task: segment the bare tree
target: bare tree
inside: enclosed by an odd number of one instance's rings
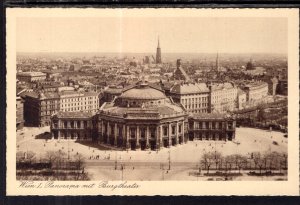
[[[224,158],[225,164],[225,169],[227,174],[227,171],[229,171],[229,174],[235,162],[235,158],[234,155],[229,155]]]
[[[209,174],[209,171],[211,166],[215,161],[215,154],[210,152],[208,153],[204,153],[201,158],[201,164],[205,165],[204,166],[204,170],[205,169],[207,170],[207,174]]]
[[[246,167],[247,163],[247,158],[244,156],[239,154],[235,154],[234,156],[233,154],[233,157],[236,168],[238,168],[240,174],[241,169]]]
[[[25,153],[25,159],[29,161],[31,164],[32,162],[35,158],[35,154],[36,155],[34,152],[30,151],[29,151]]]
[[[253,155],[253,159],[255,166],[256,169],[258,167],[260,172],[260,176],[261,175],[263,167],[267,166],[266,165],[266,158],[259,152],[254,152]]]
[[[280,171],[283,167],[283,169],[287,169],[287,153],[282,153],[280,156]]]
[[[220,166],[222,159],[222,154],[221,153],[216,151],[215,153],[214,151],[214,156],[215,166],[216,170],[218,170]]]
[[[17,163],[18,163],[22,162],[25,158],[25,153],[22,151],[18,151],[16,154],[16,159]]]
[[[50,162],[49,163],[53,164],[57,158],[58,155],[57,154],[55,151],[47,151],[45,155],[46,159]]]
[[[269,171],[274,170],[280,170],[280,154],[278,152],[272,151],[274,152],[270,152],[266,154],[266,160],[268,161],[268,165]]]

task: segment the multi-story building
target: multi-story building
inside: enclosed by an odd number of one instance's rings
[[[98,96],[99,94],[95,92],[88,92],[68,91],[63,91],[59,93],[60,99],[60,110],[66,112],[76,112],[80,111],[91,112],[96,113],[94,112],[98,111],[99,105],[99,100]]]
[[[46,74],[41,72],[20,72],[18,73],[17,74],[17,78],[19,81],[30,82],[42,81],[46,79]]]
[[[204,83],[177,83],[170,89],[170,93],[169,94],[176,103],[182,104],[183,107],[190,113],[208,113],[210,110],[210,100],[209,102],[210,91],[206,84]]]
[[[105,102],[109,102],[113,101],[115,97],[117,97],[121,95],[123,90],[123,87],[121,87],[110,85],[112,86],[110,86],[105,89],[104,90],[100,99],[100,105],[101,105]]]
[[[228,111],[232,111],[236,108],[237,100],[237,87],[232,83],[214,83],[216,84],[211,84],[209,85],[210,93],[210,107],[211,105],[210,111],[212,112],[223,113]]]
[[[235,137],[235,130],[236,124],[235,119],[230,116],[226,116],[225,114],[214,113],[200,113],[202,114],[191,115],[189,118],[189,136],[190,140],[196,139],[203,140],[227,140],[232,141]]]
[[[247,97],[245,92],[239,88],[238,87],[237,96],[237,107],[238,109],[242,109],[245,108],[247,101]]]
[[[247,101],[250,105],[252,104],[256,104],[263,101],[265,97],[269,96],[268,95],[268,84],[264,82],[260,81],[256,81],[245,85],[242,89],[246,92]]]
[[[24,115],[25,123],[29,126],[36,126],[40,127],[45,126],[49,126],[51,121],[50,116],[51,118],[51,115],[59,111],[60,107],[60,102],[58,93],[52,92],[48,92],[44,93],[42,92],[38,93],[34,92],[30,92],[25,95],[24,109]]]
[[[23,99],[22,101],[21,97],[17,96],[16,99],[16,129],[18,130],[23,128],[24,124],[24,110]]]
[[[52,116],[51,130],[53,138],[58,139],[92,140],[96,143],[104,143],[109,146],[113,146],[122,149],[158,150],[164,147],[168,147],[184,143],[188,140],[198,139],[209,140],[230,140],[234,139],[235,133],[235,123],[234,119],[226,116],[211,114],[206,114],[203,118],[202,114],[193,114],[189,119],[187,111],[181,105],[176,103],[165,95],[163,91],[142,82],[134,86],[123,90],[121,95],[117,97],[111,102],[106,102],[102,105],[97,114],[82,112],[64,113],[60,112]],[[199,124],[204,127],[200,129]]]
[[[24,108],[25,120],[26,124],[30,126],[50,126],[50,116],[60,111],[69,112],[77,112],[82,111],[94,113],[99,109],[99,102],[98,93],[94,92],[82,92],[70,90],[65,90],[60,92],[45,92],[41,91],[37,92],[30,92],[26,93],[25,98]]]
[[[278,86],[277,90],[278,94],[283,95],[287,95],[288,93],[288,83],[287,79],[280,79],[278,82]]]
[[[81,141],[87,141],[92,140],[93,136],[97,136],[97,132],[96,125],[93,119],[95,116],[93,113],[89,112],[61,112],[61,111],[53,115],[51,125],[52,134],[52,138],[57,139],[69,139]]]

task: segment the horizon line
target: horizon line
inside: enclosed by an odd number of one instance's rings
[[[122,54],[126,53],[133,54],[142,54],[144,53],[155,54],[155,52],[132,52],[130,51],[126,52],[108,51],[109,52],[101,51],[53,51],[16,51],[16,53],[79,53],[105,53]],[[193,53],[194,54],[204,54],[202,53],[209,54],[248,54],[282,54],[286,55],[288,53],[282,52],[163,52],[166,54],[182,54],[184,53],[189,54]]]

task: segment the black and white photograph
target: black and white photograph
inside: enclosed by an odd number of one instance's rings
[[[9,82],[8,87],[14,87],[16,93],[8,93],[16,104],[16,111],[7,114],[16,117],[15,131],[8,137],[13,138],[14,176],[20,188],[32,187],[35,181],[45,182],[44,186],[55,187],[55,182],[74,181],[82,182],[95,181],[101,182],[103,186],[116,182],[127,184],[149,182],[192,182],[196,184],[206,183],[255,182],[264,183],[281,181],[288,183],[291,179],[291,152],[299,153],[298,148],[292,151],[291,144],[298,145],[299,137],[298,130],[291,132],[291,124],[297,121],[289,119],[291,75],[298,75],[298,59],[291,59],[290,32],[291,19],[283,15],[260,15],[265,12],[261,9],[258,15],[227,15],[223,16],[198,9],[192,9],[192,15],[179,16],[184,10],[176,14],[171,8],[162,13],[159,9],[150,12],[138,10],[138,15],[130,15],[136,11],[121,9],[106,16],[80,15],[64,15],[58,10],[57,14],[50,11],[50,15],[21,15],[15,18],[13,39],[15,51],[13,69],[14,80]],[[298,95],[298,84],[293,84],[294,94]],[[297,95],[294,110],[298,114]]]

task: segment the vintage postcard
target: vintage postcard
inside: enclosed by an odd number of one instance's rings
[[[298,9],[176,9],[172,8],[156,9],[32,9],[8,8],[7,13],[7,134],[7,195],[299,195],[299,17]]]

